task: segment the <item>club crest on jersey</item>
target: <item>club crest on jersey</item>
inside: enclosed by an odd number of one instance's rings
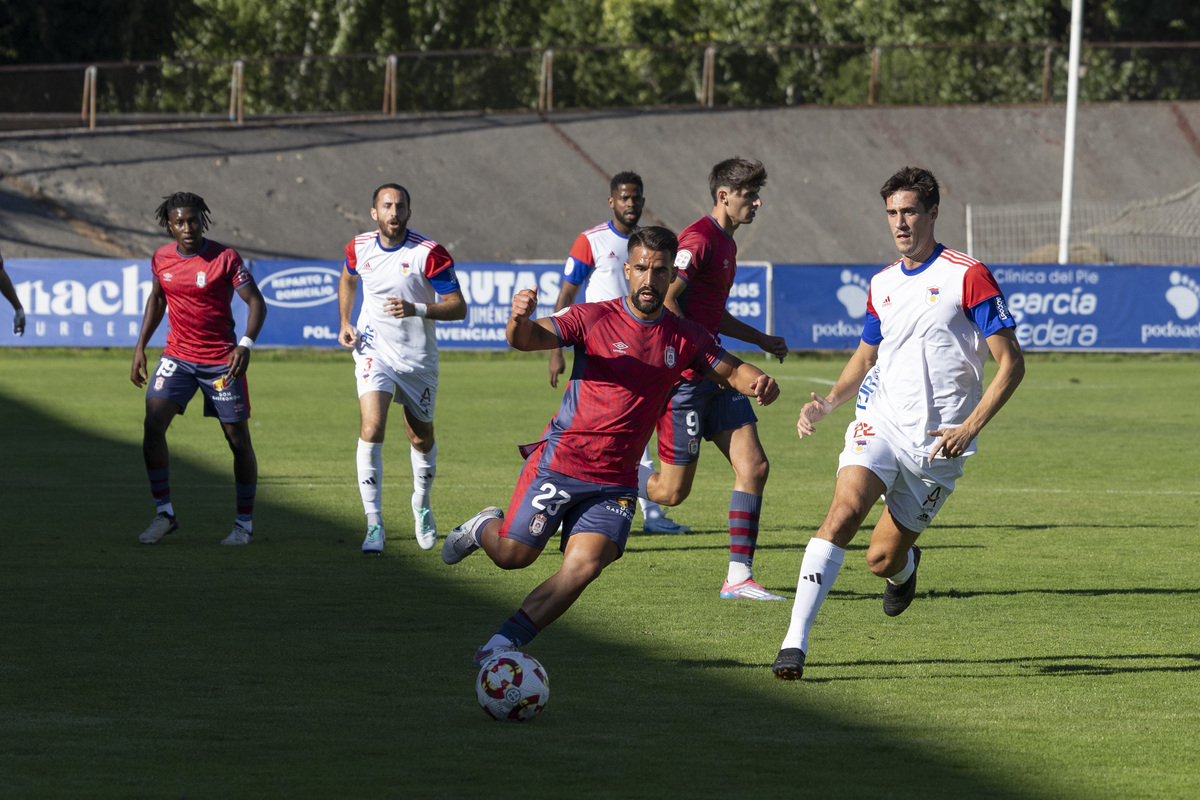
[[[691,263],[692,255],[690,251],[686,250],[679,250],[674,263],[678,269],[684,269]]]
[[[406,262],[401,263],[402,270],[402,274],[407,275],[411,268],[410,264]]]
[[[694,455],[698,454],[699,444],[699,439],[696,437],[694,437],[689,440],[688,444],[688,448],[689,454]]]
[[[676,363],[676,350],[671,346],[667,346],[664,352],[664,362],[668,368],[673,368]]]
[[[534,515],[529,524],[529,531],[531,535],[536,536],[540,535],[545,530],[548,520],[547,516],[543,513],[539,513]]]
[[[202,288],[206,285],[207,279],[206,273],[202,272],[198,272],[195,277],[195,284],[198,288]]]
[[[940,287],[934,286],[927,288],[927,294],[925,300],[926,304],[930,306],[936,306],[940,298]]]
[[[855,453],[862,453],[866,450],[868,443],[868,439],[856,439],[854,442],[854,447],[853,449]]]

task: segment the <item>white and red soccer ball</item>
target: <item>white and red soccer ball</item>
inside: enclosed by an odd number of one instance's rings
[[[545,707],[549,693],[548,676],[543,666],[533,657],[517,651],[509,651],[486,663],[479,672],[476,681],[477,698],[482,709],[492,718],[498,720],[523,722],[535,718]]]

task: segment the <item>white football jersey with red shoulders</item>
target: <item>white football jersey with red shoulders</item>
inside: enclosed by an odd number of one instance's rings
[[[1002,292],[987,267],[968,255],[939,246],[932,257],[914,270],[906,270],[901,259],[878,273],[871,280],[868,298],[868,320],[862,339],[879,347],[877,364],[864,379],[856,402],[858,419],[902,449],[923,454],[933,450],[936,440],[926,432],[961,425],[975,408],[983,395],[984,365],[989,349],[985,338],[995,331],[980,330],[977,313],[990,301],[999,311],[993,327],[1007,327],[1012,324],[1004,305]],[[975,453],[974,440],[965,454]]]
[[[428,305],[437,302],[438,295],[460,291],[454,271],[454,261],[442,246],[410,229],[401,245],[391,249],[381,246],[378,231],[363,232],[345,246],[346,270],[361,279],[363,293],[361,310],[356,325],[359,332],[358,351],[382,358],[398,372],[437,372],[438,352],[434,320],[421,317],[397,319],[383,311],[387,298],[391,297]]]
[[[583,302],[599,302],[629,295],[629,285],[624,273],[624,264],[628,259],[628,236],[620,234],[610,221],[580,233],[573,245],[564,268],[564,278],[571,283],[584,286]]]

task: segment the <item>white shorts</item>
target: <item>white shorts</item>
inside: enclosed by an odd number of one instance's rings
[[[901,526],[916,533],[924,531],[953,491],[957,480],[963,473],[964,457],[950,459],[937,457],[930,466],[925,456],[914,454],[894,446],[881,436],[871,433],[856,420],[849,425],[846,432],[845,447],[839,459],[839,471],[848,466],[862,466],[876,474],[885,484],[885,501],[894,520]]]
[[[375,355],[364,355],[356,349],[354,353],[357,393],[360,398],[368,392],[382,392],[392,394],[394,403],[401,405],[418,421],[427,423],[432,421],[436,402],[438,376],[436,372],[398,372]]]

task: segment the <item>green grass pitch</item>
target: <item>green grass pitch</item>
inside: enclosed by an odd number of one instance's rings
[[[903,616],[889,620],[880,609],[881,582],[865,568],[866,531],[857,538],[816,626],[803,682],[776,682],[768,671],[786,628],[792,604],[718,600],[727,558],[725,519],[732,479],[728,464],[707,444],[693,494],[673,515],[695,530],[684,536],[632,535],[627,554],[527,649],[548,668],[552,694],[545,714],[525,726],[491,722],[475,704],[470,656],[561,558],[552,550],[526,571],[502,572],[479,554],[452,568],[414,544],[407,505],[412,480],[405,441],[395,418],[385,450],[386,552],[374,559],[358,552],[365,526],[353,474],[358,415],[347,354],[255,352],[250,375],[260,476],[253,546],[219,547],[234,518],[231,459],[216,422],[202,417],[198,402],[171,427],[172,489],[181,528],[157,547],[140,546],[136,538],[154,513],[140,453],[143,394],[129,383],[129,351],[0,351],[0,798],[428,797],[631,798],[1180,798],[1200,796],[1200,553],[1197,541],[1200,360],[1191,357],[1031,355],[1025,383],[983,435],[953,498],[926,535],[917,600]],[[506,505],[520,466],[515,445],[536,439],[561,396],[547,384],[544,357],[445,354],[437,412],[439,460],[433,505],[442,534],[487,504]],[[809,356],[763,366],[779,378],[784,395],[758,416],[771,464],[755,576],[769,589],[792,596],[805,544],[828,508],[841,433],[852,409],[840,408],[812,440],[797,441],[794,421],[809,392],[827,390],[845,358]]]

